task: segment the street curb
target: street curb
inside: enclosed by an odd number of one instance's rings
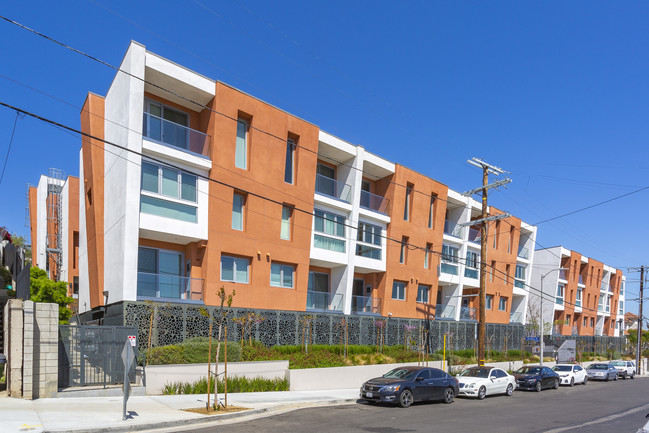
[[[156,423],[138,424],[126,424],[122,426],[116,426],[101,428],[55,430],[43,430],[43,433],[112,433],[138,431],[167,428],[197,424],[209,423],[214,421],[227,420],[251,416],[267,415],[276,412],[301,409],[302,408],[323,405],[337,405],[358,402],[356,397],[351,399],[338,399],[310,402],[298,402],[287,404],[280,404],[266,408],[252,409],[238,412],[216,415],[209,415],[199,418],[165,421]]]

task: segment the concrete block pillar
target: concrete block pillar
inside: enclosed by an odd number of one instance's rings
[[[7,319],[7,336],[6,340],[7,350],[5,353],[7,357],[6,379],[8,395],[15,398],[21,398],[23,386],[22,374],[23,362],[23,301],[19,299],[10,299],[5,307],[5,316]]]
[[[35,303],[35,310],[34,337],[35,346],[34,355],[34,387],[33,398],[53,398],[57,396],[58,384],[58,304],[48,303]]]
[[[33,301],[25,301],[23,304],[23,366],[23,398],[29,399],[33,399],[34,377],[34,305],[35,305]]]

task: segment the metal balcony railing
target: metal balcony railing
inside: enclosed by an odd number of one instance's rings
[[[161,274],[142,272],[138,272],[137,289],[137,295],[139,299],[158,300],[167,300],[193,302],[203,302],[203,287],[204,283],[203,279],[185,277],[167,274]]]
[[[522,323],[522,313],[518,312],[512,312],[510,315],[510,323]]]
[[[380,314],[380,306],[381,302],[380,298],[373,297],[367,296],[357,296],[352,296],[352,301],[351,312],[357,314]]]
[[[455,306],[449,305],[438,304],[436,305],[435,314],[435,318],[438,319],[455,319]]]
[[[480,244],[481,240],[481,231],[473,228],[469,228],[469,232],[468,237],[469,242]]]
[[[444,229],[444,233],[454,237],[461,238],[462,236],[462,227],[451,221],[447,220],[445,220]]]
[[[318,174],[316,174],[316,184],[315,189],[317,193],[337,199],[347,203],[351,203],[351,186],[343,183],[331,178]]]
[[[388,215],[389,209],[389,199],[363,190],[361,191],[360,206],[361,208],[372,210],[385,215]]]
[[[468,278],[478,279],[479,275],[479,270],[477,269],[470,268],[466,267],[465,269],[464,276]]]
[[[163,144],[199,155],[206,158],[210,158],[210,136],[182,125],[169,121],[145,112],[143,115],[143,136],[149,139]]]
[[[343,311],[343,296],[340,294],[333,294],[326,292],[307,291],[306,310],[313,311]]]
[[[460,309],[460,320],[476,320],[476,310],[475,308],[462,306]]]

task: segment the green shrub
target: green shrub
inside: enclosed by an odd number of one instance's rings
[[[148,363],[152,365],[179,364],[207,363],[209,344],[207,338],[201,337],[196,337],[179,344],[156,347],[150,348]],[[236,362],[241,360],[241,347],[236,343],[232,342],[228,342],[228,362]],[[217,344],[213,339],[211,353],[213,363],[216,355]],[[218,360],[223,363],[225,355],[224,345],[222,342]]]
[[[337,354],[322,350],[318,351],[310,350],[309,353],[294,353],[288,356],[289,360],[289,369],[319,368],[345,366],[347,365],[343,357]]]
[[[184,364],[184,348],[180,346],[172,345],[156,347],[150,349],[148,353],[148,362],[150,365],[171,364]]]
[[[233,376],[228,379],[228,392],[234,393],[253,392],[282,391],[287,391],[289,387],[288,379],[284,378],[267,379],[259,377],[252,378]],[[193,383],[181,382],[175,382],[165,385],[163,389],[163,395],[192,394],[203,394],[207,393],[207,383],[206,378],[202,378]],[[219,380],[217,392],[223,393],[225,388],[225,384],[223,380]],[[210,392],[214,391],[214,379],[210,377]]]

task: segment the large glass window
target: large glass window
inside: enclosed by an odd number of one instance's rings
[[[138,296],[178,299],[182,298],[185,293],[185,278],[183,278],[183,255],[181,252],[143,247],[138,247],[138,273],[137,290]]]
[[[505,297],[500,297],[499,300],[499,311],[506,311],[507,309],[507,298]]]
[[[287,141],[286,148],[285,167],[284,180],[286,183],[293,184],[294,180],[294,157],[296,145],[294,138],[288,138]]]
[[[393,284],[392,295],[392,299],[401,300],[405,300],[405,293],[406,283],[401,281],[394,281]]]
[[[141,185],[140,212],[190,222],[197,222],[197,208],[195,204],[197,200],[196,188],[197,182],[196,176],[163,166],[157,165],[143,160],[141,168]]]
[[[293,265],[289,265],[276,263],[272,263],[271,268],[270,285],[274,287],[293,288],[294,286],[294,272],[295,268]]]
[[[235,192],[233,196],[232,222],[232,229],[242,231],[243,229],[244,212],[245,196],[239,193]]]
[[[362,222],[359,222],[357,233],[357,240],[356,255],[380,260],[382,255],[381,242],[382,227]],[[378,245],[380,248],[373,247],[373,245]]]
[[[429,298],[430,286],[424,285],[418,285],[418,290],[416,302],[421,303],[426,303],[426,305],[429,301]]]
[[[314,221],[314,247],[339,252],[345,252],[345,226],[345,217],[326,211],[316,209]]]
[[[145,100],[145,111],[143,129],[143,136],[158,141],[177,147],[185,149],[189,149],[189,118],[187,114],[155,101],[149,100]]]
[[[246,258],[240,258],[222,255],[221,260],[221,280],[231,282],[247,284],[249,283],[249,267],[250,261]]]
[[[237,130],[235,150],[235,167],[243,169],[247,169],[247,161],[248,157],[247,153],[248,149],[248,140],[249,124],[247,120],[238,117],[237,124]]]

